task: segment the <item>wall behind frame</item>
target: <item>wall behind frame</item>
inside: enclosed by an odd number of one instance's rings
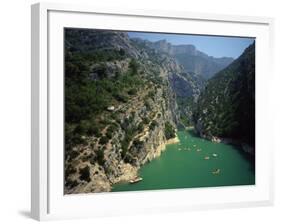
[[[1,160],[0,165],[1,170],[0,199],[1,223],[35,223],[29,218],[30,202],[30,77],[30,4],[38,2],[30,0],[12,0],[2,1],[0,15],[1,33],[0,37],[1,49],[0,59],[1,63],[0,88],[0,100],[1,104],[0,117]],[[243,0],[230,1],[220,0],[207,1],[203,0],[175,0],[171,1],[165,0],[145,0],[139,1],[121,0],[117,1],[111,0],[82,0],[78,2],[74,0],[58,0],[55,2],[87,4],[96,5],[102,7],[117,7],[165,10],[175,10],[227,14],[237,14],[253,16],[268,16],[276,18],[275,31],[275,40],[281,39],[281,21],[280,8],[276,0],[247,1]],[[131,223],[133,219],[136,224],[151,223],[159,223],[163,224],[188,222],[195,223],[227,223],[231,224],[244,223],[280,223],[281,196],[278,190],[281,186],[280,164],[281,152],[276,149],[275,158],[275,207],[269,207],[200,211],[162,215],[152,215],[133,217],[105,218],[97,220],[101,223]],[[281,122],[280,118],[281,110],[280,98],[281,94],[281,75],[281,70],[276,59],[274,87],[271,93],[272,97],[270,103],[274,104],[276,109],[272,113],[275,121],[272,127],[273,140],[277,146],[281,131]],[[281,58],[280,44],[275,41],[275,58]],[[58,223],[93,223],[93,219],[88,220],[64,221]]]

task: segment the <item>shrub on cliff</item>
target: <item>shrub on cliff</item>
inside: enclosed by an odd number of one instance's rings
[[[96,137],[101,137],[101,135],[100,130],[98,125],[94,126],[94,124],[91,124],[93,125],[89,127],[87,131],[87,133],[89,136],[94,135]]]
[[[139,150],[142,149],[142,148],[144,144],[144,142],[139,140],[140,139],[135,139],[132,144],[133,147]]]
[[[107,129],[106,136],[108,139],[112,139],[113,135],[113,132],[108,130]]]
[[[150,130],[154,130],[154,128],[159,124],[154,120],[150,123],[149,128]]]
[[[99,165],[103,166],[105,162],[104,157],[104,153],[103,149],[99,149],[96,154],[96,158]]]
[[[149,124],[150,121],[148,117],[144,117],[143,120],[144,125],[145,124]]]
[[[137,62],[134,58],[132,58],[129,64],[129,67],[131,71],[132,76],[133,75],[137,74],[139,68],[139,64]]]
[[[66,179],[65,186],[69,187],[70,189],[75,187],[79,184],[77,180]]]
[[[168,122],[166,122],[165,125],[165,135],[166,139],[176,138],[174,137],[176,137],[175,132],[175,130],[173,126]]]
[[[107,143],[109,140],[110,139],[106,136],[102,136],[99,141],[99,143],[103,145]]]
[[[136,95],[137,94],[137,90],[134,88],[133,88],[129,90],[128,93],[130,95]]]
[[[138,131],[141,132],[144,130],[144,123],[142,122],[140,122],[138,126]]]
[[[130,142],[130,138],[127,136],[126,135],[124,139],[121,143],[121,151],[122,149],[121,154],[122,158],[124,158],[125,157],[128,150],[129,142]]]
[[[68,177],[70,175],[75,173],[76,172],[76,168],[70,165],[69,164],[66,168],[65,172],[65,176]]]
[[[88,165],[87,166],[81,169],[80,168],[79,174],[80,172],[80,180],[83,180],[89,182],[91,181],[90,174],[90,169]]]

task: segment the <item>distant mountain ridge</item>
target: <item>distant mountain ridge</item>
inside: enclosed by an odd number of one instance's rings
[[[166,41],[161,41],[153,42],[139,38],[131,38],[132,45],[139,49],[142,55],[146,56],[149,60],[153,59],[157,64],[164,68],[167,67],[168,73],[168,80],[173,92],[176,94],[176,100],[178,105],[178,109],[177,109],[180,120],[178,124],[179,127],[184,126],[188,126],[192,124],[190,124],[192,113],[192,108],[205,84],[206,80],[199,74],[196,74],[192,72],[186,72],[183,65],[179,63],[173,54],[173,45],[172,45]],[[190,46],[191,50],[196,48],[194,46],[190,45],[186,45],[186,49]]]
[[[183,67],[185,72],[189,73],[193,73],[201,76],[206,79],[211,78],[215,74],[226,67],[235,60],[231,57],[222,57],[218,58],[210,56],[205,53],[200,51],[193,45],[189,44],[183,45],[184,44],[178,45],[173,45],[165,40],[161,40],[154,42],[146,41],[146,43],[149,47],[154,49],[160,53],[165,53],[169,55],[174,57]],[[138,39],[137,37],[133,39]]]

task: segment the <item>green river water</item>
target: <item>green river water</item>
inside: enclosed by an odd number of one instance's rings
[[[112,191],[116,192],[121,191],[153,190],[162,189],[173,189],[180,188],[203,187],[224,186],[243,185],[251,185],[255,184],[255,175],[254,166],[243,152],[235,146],[221,143],[214,143],[196,136],[192,130],[180,131],[177,134],[179,138],[180,142],[176,144],[171,144],[166,146],[166,150],[161,155],[161,156],[144,165],[139,171],[139,176],[143,178],[143,180],[137,183],[132,184],[128,183],[122,183],[114,185]],[[218,169],[221,171],[217,174],[213,174],[213,171]],[[217,153],[217,158],[212,155]],[[204,158],[209,156],[208,161]]]

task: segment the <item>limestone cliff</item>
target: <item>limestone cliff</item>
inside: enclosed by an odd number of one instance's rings
[[[74,193],[101,192],[110,191],[113,184],[123,181],[128,181],[136,177],[138,169],[147,162],[160,155],[166,142],[175,136],[175,129],[179,118],[175,96],[169,77],[174,74],[178,74],[183,70],[176,61],[169,57],[159,54],[152,54],[150,50],[141,47],[127,37],[126,33],[103,31],[71,29],[66,31],[66,91],[69,91],[66,100],[66,109],[68,113],[66,120],[67,125],[65,130],[66,134],[65,193]],[[166,127],[173,127],[172,133],[168,133],[172,129]],[[96,111],[89,116],[90,111]],[[78,102],[81,106],[75,107]],[[80,111],[80,107],[85,108]],[[83,34],[78,35],[79,31]],[[68,115],[73,112],[72,116]]]

